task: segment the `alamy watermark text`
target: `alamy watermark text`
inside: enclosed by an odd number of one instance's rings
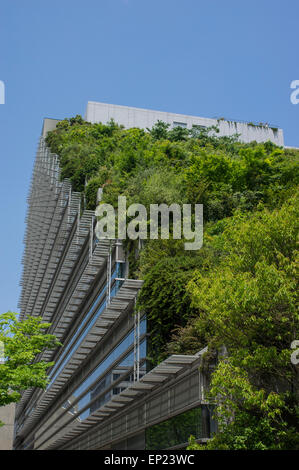
[[[95,231],[98,239],[113,239],[117,238],[122,240],[128,238],[132,240],[141,239],[170,239],[170,225],[172,225],[172,235],[173,239],[184,239],[189,241],[184,243],[185,250],[198,250],[202,247],[203,241],[203,208],[202,204],[195,204],[193,208],[191,204],[178,205],[174,203],[170,205],[162,204],[150,204],[149,215],[144,205],[135,203],[126,208],[126,196],[118,196],[118,207],[116,212],[112,205],[104,203],[99,205],[96,210],[96,215],[98,219]],[[118,233],[116,238],[116,225]]]

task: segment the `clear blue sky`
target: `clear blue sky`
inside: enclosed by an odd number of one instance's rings
[[[0,105],[1,202],[0,285],[0,312],[16,309],[18,299],[27,193],[38,139],[44,117],[62,118],[84,113],[87,101],[91,100],[210,117],[224,117],[237,120],[268,122],[284,129],[286,145],[299,146],[299,106],[290,103],[290,82],[299,78],[298,44],[299,40],[299,0],[146,0],[50,0],[0,0],[0,79],[6,84],[6,105]]]

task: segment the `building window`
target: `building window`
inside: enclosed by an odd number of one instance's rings
[[[176,127],[188,128],[187,127],[187,123],[182,122],[178,122],[174,121],[173,124],[173,128]]]
[[[146,450],[156,450],[165,449],[177,446],[181,448],[185,448],[191,434],[197,439],[204,438],[209,438],[216,430],[216,424],[212,416],[213,414],[213,406],[205,405],[192,409],[146,429]]]

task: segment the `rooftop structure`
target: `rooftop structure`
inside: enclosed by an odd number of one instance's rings
[[[255,141],[260,142],[264,142],[269,140],[279,146],[284,146],[283,130],[263,123],[251,123],[227,120],[223,118],[215,119],[151,110],[103,103],[90,101],[87,105],[85,116],[86,120],[92,123],[101,122],[105,124],[112,119],[126,128],[136,127],[143,128],[152,128],[155,123],[159,120],[169,124],[171,128],[178,126],[184,127],[191,129],[193,125],[204,127],[218,126],[219,130],[219,136],[231,136],[235,134],[240,134],[240,141],[245,142]]]

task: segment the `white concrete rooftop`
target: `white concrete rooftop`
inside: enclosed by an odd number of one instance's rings
[[[271,127],[267,124],[258,124],[226,120],[223,118],[216,119],[165,112],[153,110],[89,101],[86,110],[85,119],[92,123],[101,123],[105,124],[112,119],[117,123],[122,125],[126,128],[138,127],[141,128],[152,128],[155,123],[159,120],[169,124],[171,128],[178,126],[185,127],[189,129],[194,125],[206,127],[215,126],[219,126],[219,136],[230,136],[236,134],[240,134],[240,140],[243,142],[252,142],[250,141],[264,142],[269,140],[280,146],[284,145],[283,133],[282,129]]]

